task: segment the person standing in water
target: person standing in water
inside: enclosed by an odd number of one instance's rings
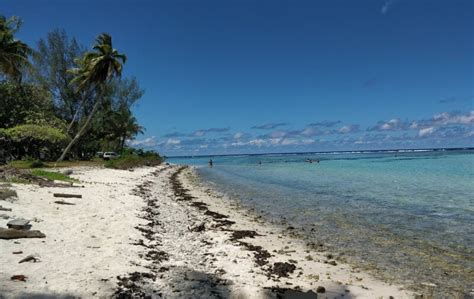
[[[213,166],[213,162],[211,158],[208,163],[209,163],[209,167],[212,168]]]

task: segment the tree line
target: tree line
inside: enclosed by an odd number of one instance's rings
[[[87,49],[74,38],[69,37],[64,30],[54,30],[38,41],[35,49],[15,37],[23,22],[19,18],[0,16],[0,158],[19,159],[30,157],[34,159],[54,160],[73,159],[90,159],[97,151],[124,151],[127,141],[133,139],[144,130],[132,113],[132,108],[144,93],[135,77],[124,78],[121,73],[127,60],[126,56],[113,47],[112,37],[106,33],[99,34],[92,49]]]

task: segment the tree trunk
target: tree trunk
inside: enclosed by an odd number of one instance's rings
[[[85,100],[86,99],[82,98],[80,105],[76,111],[67,129],[67,133],[71,133],[70,132],[75,121],[80,111],[81,110]]]
[[[121,153],[124,149],[126,138],[126,136],[124,136],[121,138],[120,145],[120,151]]]
[[[102,101],[101,102],[102,97],[100,97],[95,104],[85,123],[75,136],[64,150],[57,162],[59,162],[63,161],[65,157],[72,147],[80,138],[85,132],[87,129],[93,117],[97,111]]]

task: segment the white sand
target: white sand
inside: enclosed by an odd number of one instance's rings
[[[156,279],[143,279],[136,282],[145,292],[157,297],[161,294],[164,298],[205,298],[217,296],[236,298],[272,298],[275,294],[264,287],[300,288],[304,291],[313,290],[322,285],[327,291],[317,298],[355,298],[413,298],[412,294],[396,286],[387,284],[338,262],[336,266],[324,263],[326,254],[307,247],[304,241],[292,236],[289,232],[264,222],[245,210],[237,207],[236,203],[197,183],[191,170],[186,170],[178,177],[196,201],[207,203],[209,210],[226,215],[236,223],[228,228],[234,230],[254,230],[261,235],[252,239],[248,238],[241,241],[260,246],[272,254],[265,266],[255,265],[254,254],[230,239],[231,232],[216,227],[216,221],[185,201],[177,201],[170,183],[170,177],[178,167],[169,167],[155,176],[151,174],[158,168],[142,168],[133,172],[94,168],[75,170],[73,177],[80,179],[85,188],[42,188],[31,185],[14,185],[19,197],[18,201],[11,203],[0,201],[0,205],[14,210],[0,213],[28,219],[38,218],[40,222],[32,222],[34,230],[40,230],[46,234],[45,239],[0,240],[0,297],[22,297],[26,295],[68,295],[84,297],[110,297],[117,288],[117,276],[124,276],[135,271],[156,274]],[[153,228],[153,241],[148,240],[134,227],[148,224],[147,220],[140,218],[146,205],[144,198],[132,194],[133,187],[150,180],[154,182],[148,195],[157,207],[155,220],[159,221]],[[276,262],[295,262],[296,270],[287,278],[269,277],[267,269]],[[54,204],[53,192],[83,194],[83,199],[64,199],[77,204],[71,206]],[[151,251],[166,252],[169,258],[158,264],[140,257]],[[42,258],[40,262],[17,263],[20,259],[31,254],[35,254]],[[27,276],[27,282],[10,281],[10,276],[20,274]],[[148,248],[131,244],[141,239],[152,247]],[[205,231],[197,232],[190,230],[203,222]],[[8,220],[0,220],[0,227],[5,227]],[[14,256],[13,251],[24,251]]]
[[[32,230],[39,230],[46,234],[46,238],[36,239],[0,240],[0,286],[1,294],[7,297],[23,297],[27,295],[55,294],[88,297],[99,294],[111,294],[116,286],[116,277],[136,268],[131,262],[137,259],[138,247],[129,245],[132,239],[139,237],[140,233],[134,229],[135,225],[145,221],[135,216],[144,203],[139,197],[130,195],[132,188],[147,174],[151,172],[151,168],[143,168],[134,172],[103,169],[77,169],[72,176],[81,180],[85,188],[44,188],[34,185],[23,185],[15,184],[14,188],[18,194],[18,199],[15,203],[0,202],[3,207],[12,208],[13,212],[0,212],[4,214],[27,219],[37,218],[39,222],[32,221]],[[61,199],[53,197],[53,192],[82,194],[82,199],[68,198],[64,201],[76,203],[76,205],[59,205],[52,202]],[[20,259],[31,254],[37,254],[42,261],[35,263],[17,263]],[[27,282],[10,281],[11,275],[27,275]],[[7,220],[1,219],[0,227],[6,227]],[[21,250],[23,254],[11,254]]]

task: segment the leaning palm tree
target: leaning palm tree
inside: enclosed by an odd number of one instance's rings
[[[115,77],[121,76],[123,65],[126,61],[126,55],[119,54],[117,50],[112,47],[112,38],[109,34],[103,33],[96,38],[96,43],[91,52],[87,52],[78,63],[80,67],[71,71],[76,75],[70,83],[76,85],[78,90],[96,89],[98,95],[92,110],[87,117],[85,122],[63,152],[58,160],[58,162],[63,160],[72,147],[81,137],[85,133],[89,126],[93,117],[101,105],[106,92],[106,85]]]
[[[21,22],[18,18],[14,17],[7,19],[3,16],[0,16],[0,70],[3,74],[17,82],[21,83],[22,76],[21,71],[22,67],[29,64],[28,60],[28,56],[32,54],[32,50],[24,43],[19,40],[15,39],[14,35],[21,25]]]

